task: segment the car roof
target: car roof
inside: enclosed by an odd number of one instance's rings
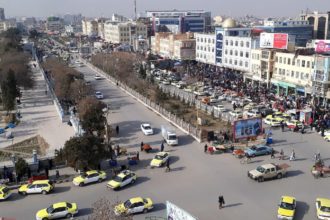
[[[141,124],[144,126],[150,126],[150,124],[146,123]]]
[[[48,184],[49,182],[49,180],[35,180],[37,181],[33,181],[32,184],[46,184],[44,183]]]
[[[117,175],[122,178],[128,175],[129,174],[133,173],[133,172],[129,170],[125,170],[121,172]]]
[[[136,198],[131,198],[130,201],[132,203],[143,202],[143,198],[141,197],[134,197]]]
[[[167,152],[159,152],[155,155],[158,155],[162,156],[166,154],[170,154]]]
[[[98,173],[98,171],[94,170],[90,170],[92,171],[87,171],[86,174],[89,175],[94,173]]]
[[[267,169],[270,168],[273,168],[275,165],[271,163],[267,164],[264,164],[261,166]]]
[[[282,202],[289,203],[289,204],[293,204],[295,202],[295,198],[290,196],[282,196]]]
[[[1,186],[0,184],[0,191],[1,191],[6,188],[8,187],[4,186]]]
[[[67,203],[65,202],[57,202],[59,203],[54,203],[53,206],[53,208],[66,207],[67,207]]]
[[[318,199],[316,200],[321,202],[321,206],[323,206],[330,207],[330,199],[324,198],[316,198]]]

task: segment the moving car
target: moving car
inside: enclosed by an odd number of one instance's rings
[[[103,94],[99,91],[96,91],[95,93],[95,97],[98,99],[103,99],[104,98]]]
[[[284,176],[285,176],[287,172],[287,168],[289,168],[289,165],[287,164],[282,164],[278,165],[272,163],[266,164],[259,166],[255,169],[249,171],[247,176],[254,180],[257,180],[258,182],[262,182],[267,179],[273,179],[275,178],[280,179]]]
[[[99,75],[95,75],[94,78],[96,80],[101,80],[103,78]]]
[[[330,218],[330,199],[324,198],[317,198],[316,201],[316,210],[317,218],[320,219],[329,220]]]
[[[114,210],[116,215],[123,215],[127,214],[142,213],[140,212],[146,213],[153,208],[153,203],[151,199],[150,198],[134,197],[136,198],[132,198],[116,206]]]
[[[39,210],[36,214],[36,220],[44,220],[53,219],[66,218],[70,218],[74,216],[74,215],[78,213],[78,208],[76,203],[60,202],[56,203],[55,203],[49,207],[44,209]]]
[[[0,184],[0,201],[3,200],[5,200],[11,196],[12,194],[11,190],[7,187],[5,186],[1,186]]]
[[[146,135],[153,135],[153,130],[151,126],[149,125],[151,124],[143,123],[145,124],[141,124],[141,128],[142,132]]]
[[[21,186],[18,190],[19,194],[25,195],[29,194],[33,194],[40,193],[45,194],[43,195],[50,193],[54,188],[54,183],[49,180],[36,180],[38,181],[33,181],[33,183],[29,184],[25,184]]]
[[[245,154],[247,154],[252,157],[256,156],[267,155],[271,154],[271,153],[273,150],[273,148],[269,147],[270,146],[259,144],[261,145],[256,145],[246,149],[245,152]]]
[[[150,164],[151,167],[160,167],[165,164],[169,157],[169,153],[167,152],[160,152],[156,154]]]
[[[137,175],[133,172],[129,170],[125,170],[121,172],[111,180],[108,182],[107,187],[111,188],[115,190],[123,187],[127,185],[132,184],[136,181],[137,177]]]
[[[283,220],[293,220],[295,214],[296,206],[296,200],[294,197],[288,196],[282,196],[280,201],[278,210],[277,215],[278,219]]]
[[[92,171],[87,171],[87,172],[82,174],[79,176],[74,178],[73,180],[73,184],[77,186],[83,186],[90,183],[101,182],[107,178],[106,174],[104,171],[90,170]]]

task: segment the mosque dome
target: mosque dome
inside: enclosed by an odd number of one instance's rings
[[[222,24],[222,27],[227,28],[231,28],[236,27],[236,21],[235,20],[231,18],[227,18]]]

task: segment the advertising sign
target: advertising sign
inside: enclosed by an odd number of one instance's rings
[[[198,219],[194,217],[184,210],[180,208],[174,204],[168,201],[166,202],[167,212],[167,220],[196,220]]]
[[[316,40],[315,43],[315,52],[318,53],[330,53],[330,40]]]
[[[240,120],[234,122],[233,129],[234,139],[241,139],[245,138],[254,137],[258,136],[262,134],[262,119],[260,118],[252,118],[248,119]]]
[[[260,38],[260,47],[263,48],[270,48],[283,49],[287,49],[288,45],[288,34],[284,33],[261,33]]]

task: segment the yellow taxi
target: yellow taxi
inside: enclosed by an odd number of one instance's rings
[[[36,180],[38,181],[34,181],[30,184],[25,184],[21,186],[18,190],[19,194],[25,195],[30,194],[35,194],[40,193],[44,194],[44,195],[49,193],[54,189],[54,185],[52,181],[48,180]]]
[[[111,180],[107,183],[107,187],[111,188],[115,190],[123,187],[127,185],[132,184],[136,181],[137,177],[137,175],[133,172],[129,170],[125,170],[121,172]]]
[[[294,197],[288,196],[282,196],[281,199],[279,206],[277,215],[278,219],[285,220],[293,220],[294,218],[296,207],[296,200]]]
[[[166,163],[169,158],[169,153],[167,152],[160,152],[156,154],[153,159],[150,163],[150,166],[153,167],[160,167]]]
[[[90,170],[92,171],[88,171],[73,179],[73,184],[77,186],[83,186],[87,184],[98,182],[101,182],[107,178],[107,176],[105,172],[104,171]]]
[[[132,198],[116,206],[114,211],[116,215],[130,214],[141,213],[146,213],[153,208],[153,203],[151,199],[150,198],[134,197],[136,198]]]
[[[78,208],[76,203],[60,202],[58,203],[56,203],[47,208],[39,210],[36,214],[36,220],[45,220],[52,219],[67,218],[67,219],[72,217],[76,214],[78,213]]]
[[[12,194],[11,190],[7,187],[5,186],[1,186],[0,184],[0,201],[3,200],[5,200],[11,196]]]
[[[326,220],[330,220],[330,199],[324,198],[317,198],[316,200],[316,204],[317,218],[319,219]]]

